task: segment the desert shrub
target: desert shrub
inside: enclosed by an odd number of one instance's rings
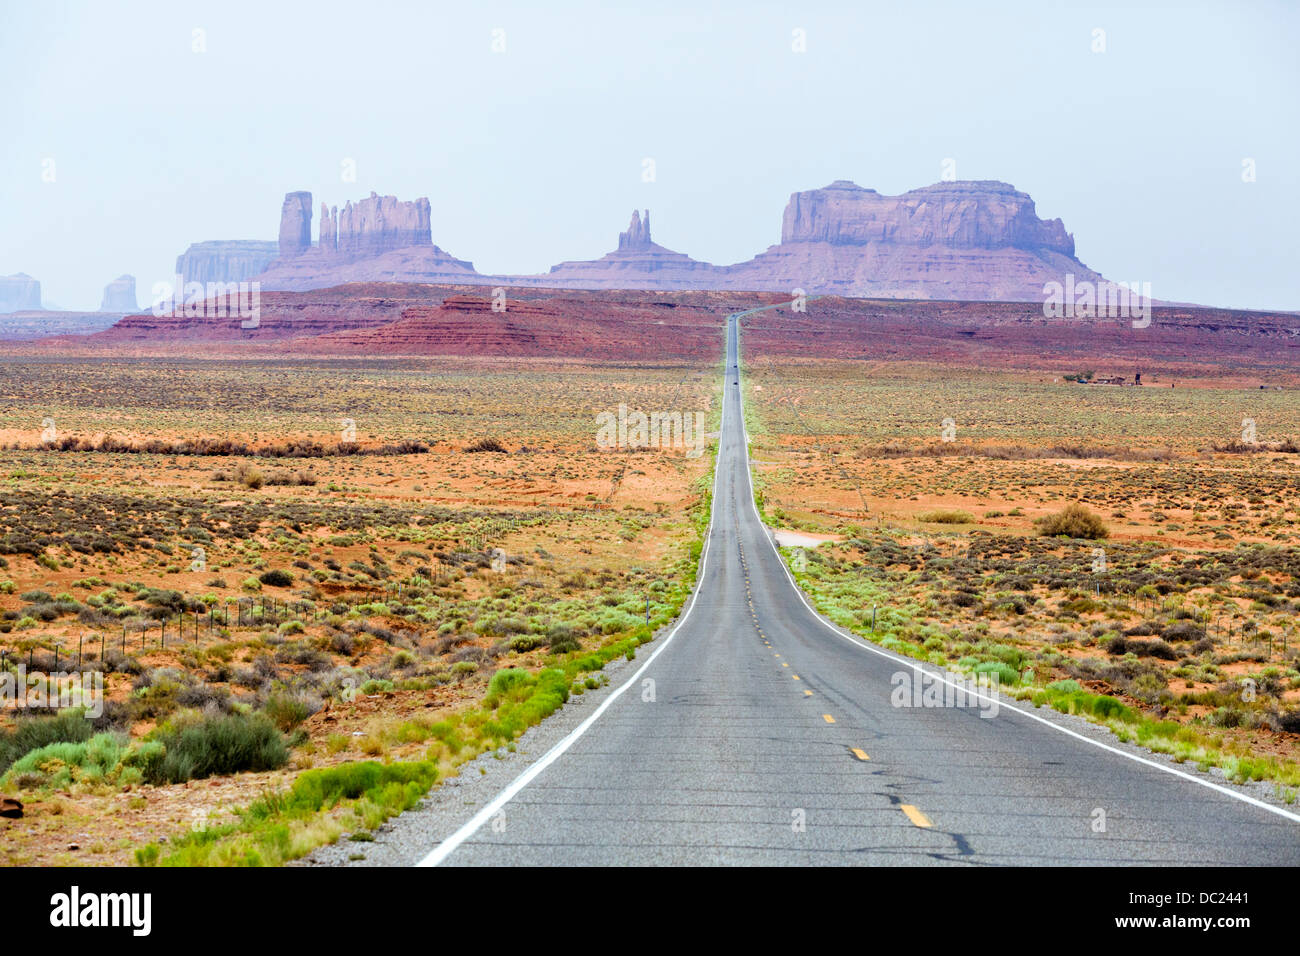
[[[399,635],[395,632],[380,625],[366,624],[360,629],[365,633],[369,634],[389,644],[392,644],[399,640]]]
[[[196,709],[210,708],[216,711],[230,713],[235,708],[229,688],[205,683],[195,683],[177,690],[174,702],[181,707]]]
[[[1197,640],[1203,636],[1202,628],[1190,622],[1180,621],[1165,628],[1160,636],[1167,641],[1188,641]]]
[[[507,453],[507,449],[501,444],[499,440],[493,437],[485,437],[470,445],[465,447],[464,451],[472,453],[488,452],[503,453]]]
[[[940,509],[922,513],[917,516],[921,522],[947,524],[959,524],[974,523],[975,519],[969,512],[953,509]]]
[[[1053,682],[1047,685],[1047,690],[1072,694],[1083,690],[1082,686],[1075,679],[1065,679]]]
[[[256,714],[252,716],[228,715],[170,722],[154,732],[153,739],[165,747],[165,754],[152,771],[151,783],[170,783],[247,771],[277,770],[288,762],[289,750],[282,735],[266,715]]]
[[[1129,639],[1116,635],[1107,644],[1108,653],[1119,655],[1131,653],[1140,657],[1148,656],[1170,661],[1176,661],[1180,656],[1168,643],[1159,639],[1148,641]]]
[[[13,731],[0,731],[0,773],[28,753],[55,743],[79,743],[89,740],[93,734],[92,724],[85,716],[84,710],[77,708],[62,711],[56,715],[19,718]]]
[[[327,654],[304,643],[286,643],[276,650],[274,657],[275,662],[301,665],[311,670],[321,670],[331,666],[332,661]]]
[[[59,616],[59,612],[56,606],[52,604],[38,604],[30,607],[26,610],[26,614],[33,619],[47,623],[56,620]]]
[[[1092,711],[1095,716],[1103,719],[1114,717],[1125,719],[1133,713],[1119,701],[1112,697],[1103,695],[1095,697],[1092,703]]]
[[[524,653],[532,650],[540,646],[545,642],[542,636],[534,634],[520,634],[511,638],[508,643],[509,649],[520,653]]]
[[[266,484],[272,486],[314,486],[317,482],[316,476],[311,472],[304,469],[299,469],[292,471],[271,472],[265,479]]]
[[[1101,518],[1081,504],[1072,502],[1063,510],[1053,515],[1046,516],[1035,521],[1040,535],[1087,539],[1099,539],[1107,537],[1109,532]]]
[[[1209,723],[1213,726],[1232,728],[1239,726],[1243,723],[1244,713],[1239,707],[1219,707],[1208,716]]]
[[[602,634],[614,634],[634,628],[641,622],[640,616],[616,609],[609,609],[600,615],[598,627]]]
[[[547,631],[547,642],[552,653],[561,654],[580,650],[581,646],[578,634],[570,624],[553,624]]]
[[[81,742],[56,742],[31,751],[15,762],[7,773],[5,779],[13,780],[21,777],[25,785],[64,788],[75,782],[99,779],[114,770],[121,761],[127,746],[117,734],[103,733]]]
[[[287,571],[280,569],[273,569],[262,573],[258,579],[262,584],[275,587],[289,587],[293,582],[293,575]]]
[[[277,691],[269,696],[261,711],[282,731],[287,732],[297,727],[319,708],[319,703],[309,700],[303,695]]]
[[[503,668],[495,673],[490,680],[485,704],[490,707],[496,707],[500,699],[512,690],[529,685],[533,682],[533,677],[527,670],[520,668]]]
[[[407,791],[407,798],[400,806],[409,808],[435,782],[437,775],[436,764],[422,762],[383,764],[371,761],[340,764],[334,767],[307,771],[299,775],[289,793],[286,802],[286,808],[298,808],[316,811],[337,804],[340,800],[355,799],[364,795],[378,795],[380,791],[397,787]]]
[[[121,759],[124,766],[137,768],[141,775],[142,779],[153,779],[165,756],[166,750],[164,745],[155,741],[143,741],[136,745]]]
[[[995,662],[986,661],[976,665],[974,669],[975,675],[988,674],[991,680],[995,678],[999,685],[1015,685],[1019,683],[1020,675],[1016,670],[1007,664],[999,661]]]
[[[1162,640],[1157,639],[1149,642],[1146,649],[1147,654],[1153,657],[1169,661],[1174,661],[1178,659],[1179,655],[1169,644]]]

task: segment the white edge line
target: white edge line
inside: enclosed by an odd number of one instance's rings
[[[723,419],[719,431],[718,446],[719,454],[716,462],[709,522],[705,535],[705,542],[698,574],[687,608],[671,631],[656,647],[640,668],[606,697],[593,713],[504,788],[500,793],[450,836],[439,844],[418,863],[417,867],[436,867],[481,828],[517,794],[572,746],[590,728],[609,706],[631,686],[669,644],[694,610],[705,575],[715,515],[719,503],[718,486],[722,469],[716,465],[721,461],[721,451],[726,422],[726,375],[724,371],[723,398]],[[724,345],[724,370],[726,365],[726,349]],[[744,426],[742,413],[741,426],[743,436]]]
[[[812,607],[788,569],[759,514],[754,496],[752,477],[747,461],[746,474],[750,489],[749,500],[756,518],[765,531],[764,535],[775,554],[779,564],[800,600],[817,621],[833,633],[858,648],[886,659],[924,671],[935,680],[982,700],[1008,709],[1012,712],[1108,752],[1186,780],[1283,817],[1293,822],[1300,823],[1300,815],[1222,785],[1206,780],[1153,760],[1145,758],[1086,736],[1024,709],[1017,704],[998,698],[992,698],[959,685],[923,667],[927,662],[901,656],[866,642],[855,635],[846,634]],[[740,421],[747,450],[748,438],[743,409],[743,387],[738,398],[741,409]],[[737,324],[737,348],[739,357],[739,328]]]

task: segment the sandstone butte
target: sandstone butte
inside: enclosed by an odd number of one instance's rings
[[[0,313],[5,313],[36,310],[42,309],[40,282],[23,272],[7,276],[0,276]]]
[[[111,282],[105,287],[99,311],[113,313],[131,313],[136,311],[138,307],[134,277],[129,275],[123,275]]]
[[[281,213],[279,256],[256,278],[264,290],[313,290],[350,282],[468,283],[487,281],[467,262],[458,260],[431,243],[430,204],[427,197],[404,203],[393,196],[372,195],[355,203],[348,202],[342,210],[322,204],[319,241],[313,246],[310,241],[313,196],[308,191],[287,194]]]
[[[194,282],[237,282],[251,279],[263,272],[278,255],[279,245],[274,241],[238,240],[214,240],[191,244],[184,253],[177,258],[175,272],[182,277],[182,284]]]
[[[1105,280],[1076,258],[1074,240],[1059,219],[1041,220],[1030,196],[995,180],[943,182],[891,197],[841,179],[824,188],[793,193],[784,212],[780,242],[747,261],[720,267],[663,247],[651,238],[649,212],[635,212],[613,251],[596,260],[562,262],[542,275],[485,275],[432,243],[429,201],[424,197],[408,203],[376,194],[340,209],[322,204],[318,243],[311,244],[312,194],[289,192],[282,207],[279,255],[258,278],[264,289],[307,290],[355,282],[408,282],[595,289],[725,290],[790,291],[799,288],[810,294],[989,301],[1042,301],[1044,284],[1073,275],[1076,282]]]

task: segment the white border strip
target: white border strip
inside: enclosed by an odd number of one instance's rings
[[[1235,790],[1198,777],[1153,760],[1142,757],[1081,734],[997,697],[996,703],[1012,712],[1103,750],[1215,791],[1272,813],[1299,824],[1300,815]],[[917,669],[921,669],[935,680],[989,703],[994,703],[995,699],[958,685],[945,677],[922,667],[925,662],[897,655],[844,632],[824,617],[811,605],[791,574],[770,535],[765,533],[765,537],[775,553],[780,566],[800,600],[817,621],[834,634],[858,648],[886,659]],[[758,511],[753,489],[752,474],[747,466],[746,473],[750,491],[749,500],[754,514],[760,525],[764,523]],[[743,410],[743,388],[740,388],[741,426],[747,448],[748,439]],[[738,350],[739,328],[737,324],[737,346]]]

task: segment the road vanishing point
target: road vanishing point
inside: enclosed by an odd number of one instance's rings
[[[916,663],[850,635],[815,613],[789,574],[754,504],[740,386],[738,320],[749,312],[728,316],[724,395],[711,516],[696,589],[673,630],[647,645],[599,707],[423,858],[420,865],[1196,865],[1295,865],[1300,862],[1300,815],[1213,776],[1118,742],[1104,731],[1006,699],[967,699],[967,706],[894,706],[900,680],[919,679]]]

